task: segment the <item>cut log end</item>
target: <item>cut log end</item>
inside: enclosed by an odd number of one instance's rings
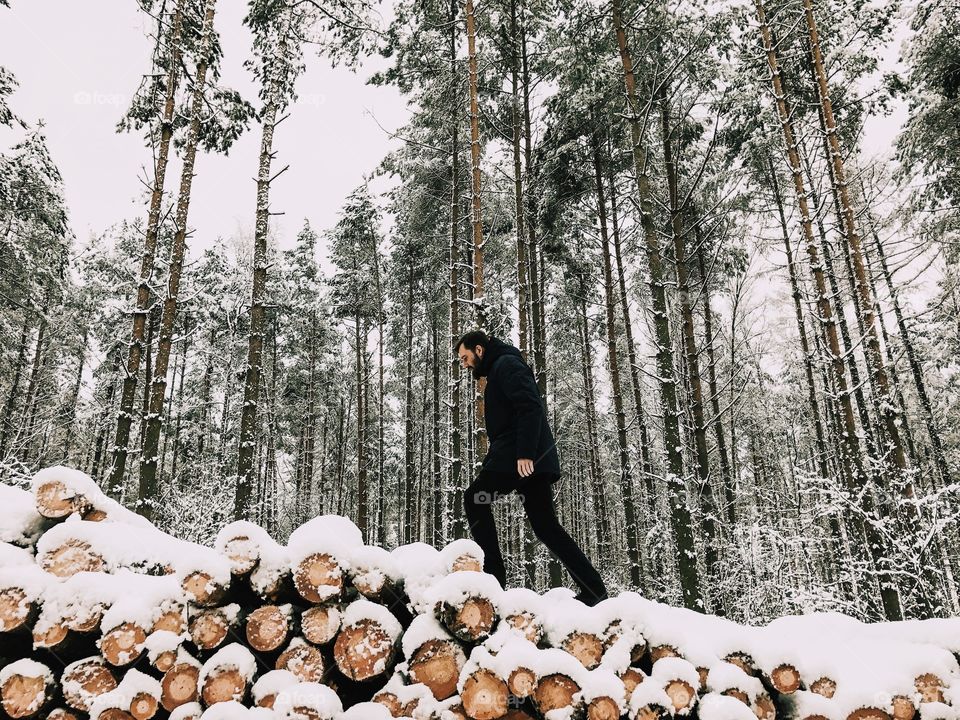
[[[800,688],[801,679],[800,674],[794,665],[785,663],[777,666],[770,674],[770,682],[775,689],[782,694],[789,694],[793,693]]]
[[[102,572],[106,570],[106,563],[103,557],[92,549],[89,543],[76,539],[69,539],[57,547],[42,555],[40,559],[40,565],[46,571],[60,578],[68,578],[80,572]]]
[[[198,693],[199,667],[193,664],[181,663],[176,665],[166,672],[161,681],[161,704],[165,710],[171,711],[184,704],[197,701],[199,697]]]
[[[326,665],[322,654],[319,649],[304,642],[299,642],[290,646],[279,655],[275,664],[275,668],[288,670],[302,682],[323,682]]]
[[[337,637],[334,647],[334,656],[337,666],[348,678],[359,681],[371,679],[384,673],[387,669],[395,649],[393,640],[374,619],[365,618],[352,625],[343,629]]]
[[[344,573],[338,562],[331,555],[324,553],[314,553],[300,561],[293,574],[294,584],[298,593],[309,603],[321,603],[338,598],[342,595],[344,588]]]
[[[932,673],[926,673],[919,676],[915,679],[915,688],[920,693],[922,702],[933,702],[944,703],[944,698],[943,691],[944,683],[938,676]]]
[[[159,704],[158,699],[151,694],[144,692],[140,692],[135,695],[131,702],[130,709],[130,714],[137,720],[149,720],[155,716],[158,710]]]
[[[4,711],[12,718],[28,718],[37,716],[44,708],[50,699],[52,689],[46,676],[15,673],[8,678],[0,687],[0,695]]]
[[[664,690],[671,700],[675,712],[680,712],[689,707],[693,702],[696,696],[695,691],[686,681],[676,679],[668,682],[665,687]]]
[[[59,519],[64,518],[75,512],[81,512],[88,506],[82,495],[77,494],[62,482],[58,480],[50,480],[40,483],[35,489],[34,494],[36,510],[41,515],[49,519]]]
[[[258,565],[260,552],[258,544],[249,537],[241,535],[231,538],[224,543],[223,552],[230,562],[232,574],[239,576],[247,575]]]
[[[132,622],[125,622],[105,633],[100,642],[101,652],[109,664],[119,667],[126,666],[136,661],[143,653],[147,633],[143,628]]]
[[[253,649],[264,652],[269,652],[278,648],[287,641],[290,630],[289,615],[278,606],[272,604],[255,609],[247,618],[246,631],[246,638]]]
[[[36,613],[36,607],[35,603],[28,601],[26,594],[23,589],[16,587],[9,587],[0,591],[0,632],[11,632],[25,626]]]
[[[810,691],[820,695],[829,699],[833,697],[837,689],[837,683],[828,677],[821,677],[810,684]]]
[[[496,613],[493,603],[488,598],[472,596],[468,598],[459,606],[444,604],[441,611],[441,618],[449,631],[457,638],[466,642],[474,643],[484,639],[488,636],[496,620]]]
[[[71,708],[87,713],[93,699],[112,690],[117,687],[117,681],[113,673],[107,665],[102,657],[95,656],[78,662],[65,669],[61,678],[61,684],[65,701]]]
[[[871,707],[864,707],[853,711],[847,716],[847,720],[891,720],[891,716],[885,711],[879,708]]]
[[[613,698],[602,696],[593,699],[587,706],[587,720],[618,720],[620,716],[619,708],[617,703]]]
[[[491,671],[485,670],[478,670],[470,675],[465,681],[461,698],[461,703],[466,714],[474,720],[493,720],[506,714],[508,705],[508,689],[506,683]]]
[[[301,629],[306,640],[316,645],[323,646],[333,641],[340,629],[340,614],[335,606],[319,605],[304,611],[301,617]]]
[[[247,678],[238,670],[234,668],[227,668],[211,674],[206,679],[201,690],[201,697],[204,703],[208,706],[218,703],[232,700],[243,701],[247,687]]]
[[[580,661],[586,669],[591,670],[598,666],[603,655],[604,649],[602,639],[593,633],[575,632],[565,638],[561,647]]]
[[[188,574],[182,581],[182,587],[188,598],[199,606],[208,607],[216,605],[225,597],[227,588],[221,583],[215,581],[210,574],[203,571],[195,571]]]
[[[519,698],[525,698],[529,696],[534,692],[536,685],[536,675],[531,669],[524,667],[518,667],[511,672],[507,682],[510,693]]]
[[[540,713],[545,714],[552,710],[573,706],[573,695],[581,690],[580,685],[568,676],[560,673],[553,673],[540,678],[533,695],[535,705]]]
[[[427,686],[436,700],[443,700],[455,695],[460,671],[465,663],[464,653],[454,641],[443,639],[431,639],[421,645],[413,654],[409,663],[409,673],[414,680]]]

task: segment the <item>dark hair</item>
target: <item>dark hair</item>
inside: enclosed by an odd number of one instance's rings
[[[455,345],[453,350],[457,352],[462,344],[469,350],[473,351],[476,346],[481,346],[486,348],[489,338],[485,332],[481,330],[473,330],[462,335]]]

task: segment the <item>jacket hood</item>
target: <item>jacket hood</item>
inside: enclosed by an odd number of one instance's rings
[[[484,352],[483,356],[475,374],[478,377],[486,377],[495,360],[502,355],[514,355],[518,357],[522,357],[521,353],[519,349],[494,337],[490,337]]]

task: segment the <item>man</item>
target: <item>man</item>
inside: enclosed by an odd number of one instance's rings
[[[484,394],[484,418],[489,444],[480,472],[464,493],[464,508],[474,539],[484,551],[484,571],[494,575],[505,586],[505,569],[498,542],[491,504],[498,494],[517,490],[521,495],[525,512],[535,534],[563,563],[581,591],[575,598],[591,606],[608,596],[601,577],[583,552],[560,524],[553,505],[552,486],[562,477],[554,440],[533,374],[518,349],[475,329],[460,338],[455,347],[462,366],[471,370],[475,379],[487,378]]]

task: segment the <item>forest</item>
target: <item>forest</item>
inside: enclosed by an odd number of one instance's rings
[[[118,202],[115,224],[93,238],[74,234],[61,175],[40,123],[17,114],[17,78],[0,64],[0,122],[17,140],[0,151],[0,480],[21,487],[43,466],[67,464],[93,476],[105,494],[179,538],[209,544],[225,522],[249,519],[283,542],[299,525],[323,513],[349,516],[371,545],[442,544],[468,536],[462,496],[487,450],[475,381],[460,365],[453,346],[464,332],[478,327],[517,346],[533,371],[553,429],[564,474],[555,491],[560,520],[593,560],[610,588],[748,623],[806,611],[838,611],[866,621],[960,615],[957,459],[960,451],[960,5],[957,0],[660,0],[392,0],[249,0],[244,24],[253,37],[252,56],[241,59],[260,91],[249,98],[223,83],[217,0],[138,0],[153,48],[115,130],[140,135],[151,175],[136,209]],[[337,223],[326,229],[303,223],[284,248],[272,226],[271,193],[298,154],[283,137],[309,53],[402,93],[411,112],[398,146],[369,173],[390,182],[346,188]],[[203,251],[191,251],[190,198],[209,155],[225,153],[246,132],[259,137],[259,164],[235,169],[257,183],[248,236],[224,233]],[[494,505],[511,586],[541,591],[567,582],[562,568],[532,534],[515,494]],[[882,121],[900,123],[889,151],[879,152],[872,135]],[[0,24],[18,3],[0,0]]]

